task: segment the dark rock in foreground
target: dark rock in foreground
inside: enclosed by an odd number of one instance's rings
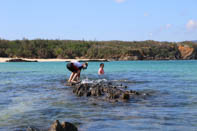
[[[51,126],[49,130],[50,131],[78,131],[77,127],[72,124],[68,122],[66,122],[60,123],[57,119]]]
[[[78,96],[95,97],[97,97],[105,99],[111,101],[125,101],[130,100],[131,96],[141,95],[139,94],[141,93],[131,90],[125,90],[126,86],[114,86],[110,84],[104,84],[101,83],[97,84],[78,84],[71,86],[75,89],[73,89],[73,93],[74,93]]]
[[[36,128],[28,127],[26,131],[78,131],[77,127],[72,124],[73,123],[66,122],[60,123],[57,119],[51,126],[48,130],[40,130]]]
[[[39,62],[35,60],[36,61],[32,61],[21,59],[11,59],[6,61],[7,62]]]

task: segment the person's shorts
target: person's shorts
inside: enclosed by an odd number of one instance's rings
[[[71,71],[72,72],[76,73],[78,70],[74,67],[72,63],[68,63],[67,65],[67,69]]]

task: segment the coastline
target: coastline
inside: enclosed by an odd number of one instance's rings
[[[102,62],[106,61],[106,62],[109,60],[105,59],[61,59],[57,58],[51,59],[37,59],[23,58],[17,58],[19,57],[15,58],[8,58],[0,57],[0,63],[4,63],[10,60],[17,59],[19,59],[32,62],[36,61],[39,62],[69,62],[75,60],[82,62],[86,61],[89,62],[94,62],[98,61]]]
[[[160,60],[164,61],[175,60],[197,60],[195,59],[145,59],[141,60],[137,59],[132,60],[122,59],[118,60],[110,59],[78,59],[80,58],[74,59],[67,59],[51,58],[42,59],[36,58],[23,58],[17,57],[13,58],[9,57],[0,57],[0,63],[15,62],[69,62],[73,61],[86,62],[103,62],[118,61],[156,61]]]

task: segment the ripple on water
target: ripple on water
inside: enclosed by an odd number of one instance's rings
[[[65,63],[36,63],[36,69],[34,64],[27,62],[25,68],[23,64],[18,64],[17,68],[6,69],[2,72],[0,72],[0,94],[1,98],[0,103],[0,130],[9,130],[24,129],[28,126],[34,126],[40,128],[47,128],[55,119],[72,122],[78,126],[80,130],[131,130],[187,130],[196,130],[197,126],[196,122],[197,118],[196,87],[197,83],[196,70],[196,61],[191,61],[188,63],[184,61],[173,62],[163,61],[152,62],[150,61],[137,62],[134,61],[130,62],[110,62],[105,64],[106,75],[102,77],[96,75],[97,71],[95,68],[98,63],[90,63],[90,68],[82,73],[81,77],[86,82],[103,82],[111,81],[113,83],[122,84],[128,86],[128,89],[136,90],[142,93],[150,95],[139,98],[134,98],[130,101],[126,103],[111,103],[90,98],[78,97],[72,94],[72,89],[64,86],[65,81],[64,77],[69,78],[70,72],[65,71]],[[51,72],[51,69],[56,69],[56,71]]]

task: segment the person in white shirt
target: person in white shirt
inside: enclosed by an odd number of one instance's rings
[[[68,82],[73,83],[78,83],[80,80],[80,75],[81,69],[87,69],[88,65],[88,63],[86,62],[82,64],[81,63],[77,61],[75,61],[67,63],[67,69],[72,72],[72,73],[69,78]]]

